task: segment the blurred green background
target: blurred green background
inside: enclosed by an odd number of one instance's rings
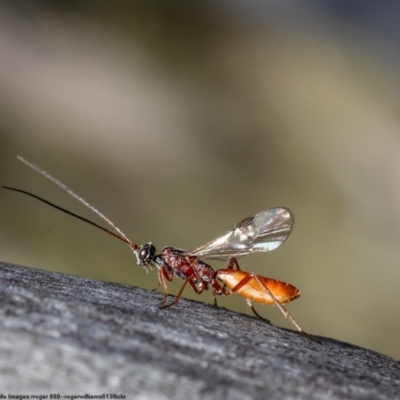
[[[190,250],[220,235],[244,217],[275,206],[288,206],[297,218],[292,235],[284,245],[271,253],[247,256],[240,261],[243,269],[292,283],[302,291],[302,298],[287,306],[301,326],[309,333],[335,338],[400,358],[400,90],[399,23],[392,23],[398,10],[394,2],[382,2],[378,11],[364,2],[347,2],[281,1],[118,1],[84,1],[0,2],[0,183],[29,190],[93,220],[100,220],[66,193],[16,159],[17,153],[50,172],[111,218],[131,239],[140,244],[151,240],[159,250],[167,244]],[[129,248],[99,231],[27,197],[4,190],[0,192],[0,260],[17,264],[151,288],[157,283],[155,271],[147,275],[137,264]],[[259,311],[277,325],[293,328],[274,307],[258,307]],[[234,296],[220,300],[221,306],[248,313],[243,297]],[[189,288],[184,296],[211,303],[210,292],[197,297]],[[171,293],[177,293],[182,282],[177,280],[171,286]],[[224,263],[214,262],[213,267],[224,268]]]

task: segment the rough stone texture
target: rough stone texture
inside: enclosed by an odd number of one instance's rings
[[[96,281],[5,264],[0,264],[0,325],[0,394],[53,394],[68,395],[125,394],[127,399],[310,399],[400,399],[400,363],[388,357],[354,346],[323,338],[320,344],[312,342],[298,333],[278,328],[255,318],[220,309],[201,303],[182,299],[178,305],[167,310],[157,308],[163,295],[129,286]]]

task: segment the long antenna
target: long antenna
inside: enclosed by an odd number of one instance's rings
[[[105,221],[121,235],[130,245],[133,250],[138,250],[138,246],[134,243],[123,233],[121,229],[117,226],[108,218],[93,206],[84,199],[71,190],[71,189],[54,177],[48,173],[32,163],[26,160],[22,156],[17,156],[18,159],[47,178],[59,186],[76,199],[89,208],[99,216]],[[52,204],[43,199],[42,199],[35,195],[19,190],[10,188],[8,189],[19,191],[29,195],[47,203],[57,208],[91,224],[98,227],[103,230],[107,231],[107,230],[88,220]]]
[[[2,188],[14,191],[25,194],[38,200],[69,215],[92,225],[119,239],[120,240],[129,245],[132,245],[132,242],[127,240],[124,238],[94,222],[61,207],[30,192],[16,188],[6,186],[2,185]]]

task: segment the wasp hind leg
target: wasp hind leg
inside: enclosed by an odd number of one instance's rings
[[[255,274],[251,274],[256,280],[263,288],[270,297],[271,297],[275,304],[287,319],[289,319],[296,328],[306,337],[311,340],[315,342],[320,343],[320,342],[309,335],[301,328],[283,304],[276,299],[276,298],[268,288]],[[252,306],[253,313],[254,311],[257,316],[258,312],[257,314]]]

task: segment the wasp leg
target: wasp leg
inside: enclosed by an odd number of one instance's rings
[[[163,285],[164,289],[164,298],[162,302],[161,301],[161,306],[162,306],[166,303],[168,296],[168,286],[166,282],[166,279],[170,281],[172,281],[172,278],[169,276],[167,271],[162,267],[159,271],[159,278],[161,281]]]
[[[162,283],[164,286],[164,290],[165,288],[165,282],[162,280],[161,275],[161,269],[159,269],[158,272],[158,283],[157,287],[153,288],[152,291],[157,291],[160,287]]]
[[[315,342],[320,343],[320,342],[309,335],[300,327],[286,308],[283,304],[279,302],[276,298],[263,282],[260,281],[257,276],[253,273],[250,275],[253,276],[257,281],[264,289],[270,297],[271,297],[275,304],[285,316],[285,318],[288,318],[299,331],[306,337],[311,340]]]
[[[259,314],[255,309],[250,299],[246,299],[246,302],[247,304],[251,309],[255,316],[264,321],[268,323],[270,323],[270,321]]]
[[[218,308],[217,298],[213,292],[214,303],[214,307],[217,308]]]
[[[191,279],[191,277],[188,277],[183,284],[179,292],[174,301],[169,304],[165,305],[166,296],[163,302],[161,303],[160,308],[161,309],[165,309],[170,307],[178,303],[187,284]]]
[[[241,270],[238,263],[237,259],[234,257],[232,257],[229,261],[229,263],[227,269],[232,269]]]

